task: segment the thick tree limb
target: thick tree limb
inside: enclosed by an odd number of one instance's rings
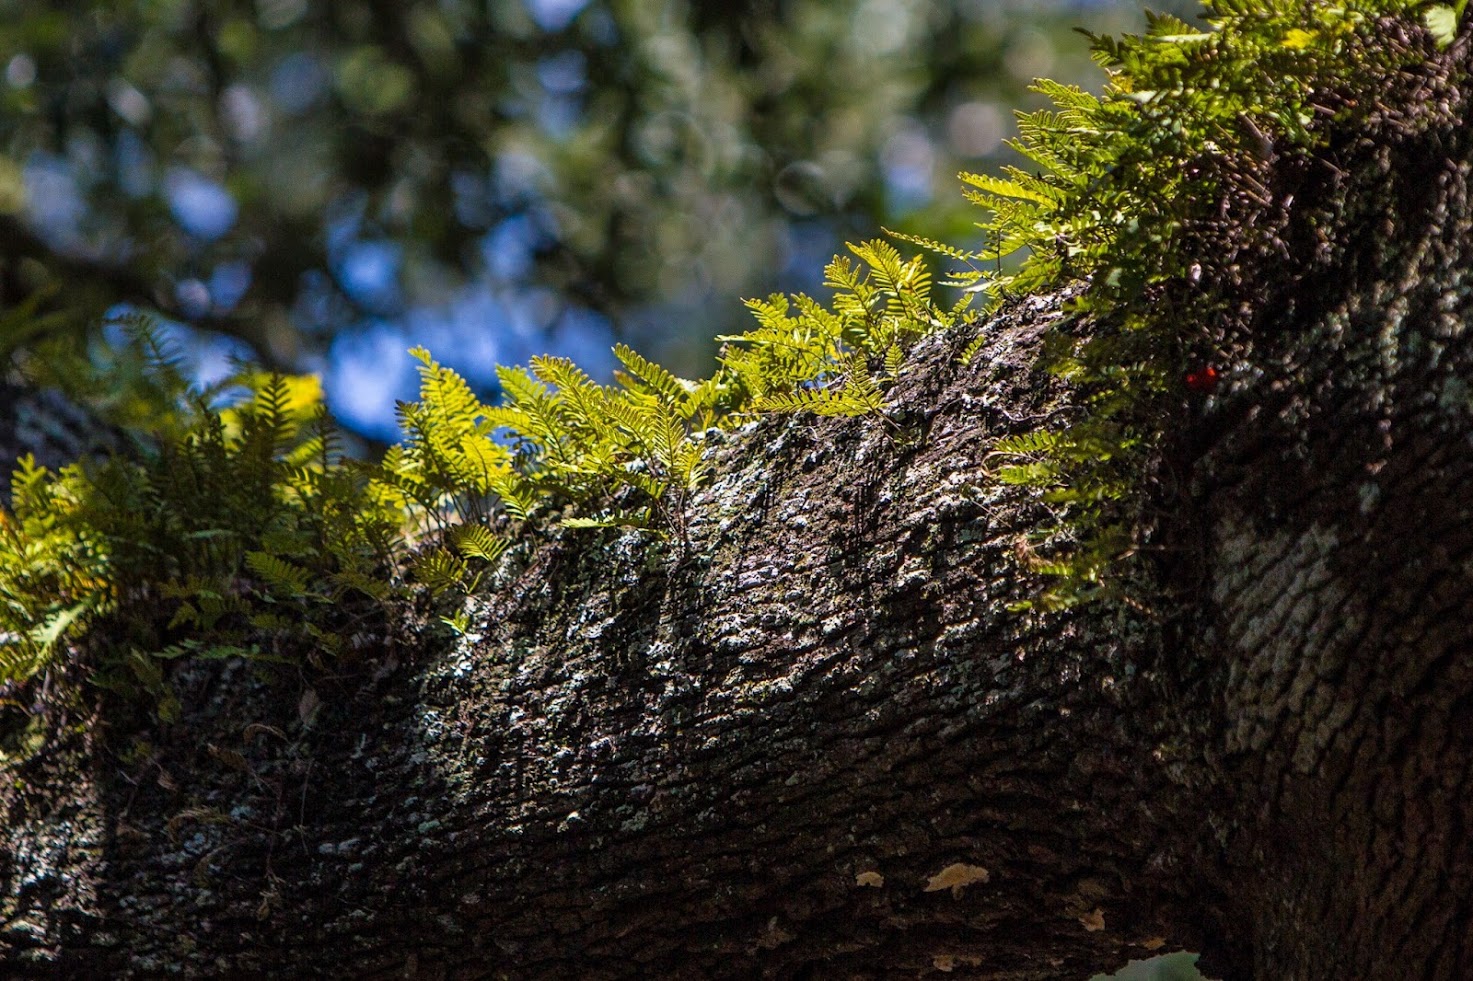
[[[60,961],[101,971],[226,959],[250,971],[328,973],[348,955],[363,974],[436,971],[590,977],[931,971],[940,963],[1039,978],[1118,961],[1161,940],[1195,939],[1195,929],[1152,911],[1193,848],[1189,824],[1166,836],[1180,805],[1151,713],[1131,709],[1157,687],[1143,667],[1158,657],[1159,631],[1146,620],[1109,614],[1063,620],[1005,613],[1029,588],[1010,572],[1017,539],[1039,516],[986,476],[988,444],[1057,412],[1058,393],[1031,363],[1040,332],[1057,314],[1057,298],[1040,298],[1002,325],[976,371],[955,370],[962,337],[932,342],[900,403],[918,409],[900,420],[770,421],[730,440],[718,480],[689,505],[689,548],[661,547],[630,534],[599,550],[570,539],[547,547],[476,613],[483,636],[368,691],[330,696],[312,728],[286,746],[252,721],[291,734],[295,720],[242,711],[239,675],[198,683],[225,686],[192,723],[187,745],[160,745],[151,767],[129,773],[99,747],[97,783],[70,803],[99,836],[62,888],[87,937],[125,937],[126,956],[85,943]],[[180,903],[225,914],[206,951],[180,948]],[[27,868],[42,861],[43,834],[18,857]],[[13,812],[13,827],[46,828]]]

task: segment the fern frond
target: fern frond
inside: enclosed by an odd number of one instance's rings
[[[966,172],[961,175],[963,182],[976,188],[985,195],[981,200],[990,202],[996,199],[1015,199],[1038,206],[1051,207],[1058,203],[1058,194],[1039,180],[1022,173],[1018,179],[1011,180],[990,175]]]
[[[1059,473],[1057,466],[1046,462],[1033,462],[1006,466],[998,469],[996,476],[1000,481],[1007,484],[1034,487],[1043,487],[1052,486],[1057,480]]]
[[[996,441],[991,452],[996,454],[1013,455],[1021,455],[1056,452],[1063,444],[1065,439],[1060,433],[1047,430],[1036,430],[1007,437]]]
[[[858,390],[846,386],[836,390],[824,389],[810,389],[787,393],[777,393],[763,397],[756,402],[755,407],[763,411],[786,412],[811,412],[818,415],[857,416],[881,410],[884,404],[882,395],[875,388],[862,388]]]
[[[631,511],[616,510],[597,517],[579,516],[566,518],[560,523],[565,527],[579,529],[629,528],[655,530],[655,517],[648,508]]]
[[[0,640],[0,684],[20,684],[26,682],[46,666],[48,659],[48,652],[43,645],[19,639]]]
[[[433,548],[419,554],[410,564],[411,571],[416,580],[438,597],[450,591],[461,591],[466,589],[469,571],[464,561],[443,548]]]
[[[670,403],[678,403],[688,397],[690,386],[663,367],[643,357],[626,345],[621,343],[614,346],[614,353],[627,370],[632,378],[640,383],[648,390]],[[625,385],[630,389],[636,386]]]
[[[559,401],[571,410],[572,417],[578,422],[597,429],[603,427],[605,414],[603,410],[605,396],[601,387],[570,359],[557,356],[544,355],[531,358],[532,371],[539,380],[555,387]]]
[[[951,245],[923,236],[897,232],[884,227],[883,232],[892,238],[912,244],[932,253],[942,255],[960,262],[970,263],[980,258],[980,254]]]
[[[497,536],[482,524],[466,524],[457,529],[454,535],[455,545],[462,555],[483,560],[487,562],[494,562],[505,552],[509,544],[506,540]]]
[[[279,557],[265,552],[252,550],[246,553],[245,559],[247,567],[259,576],[273,592],[289,596],[298,596],[308,593],[311,575],[308,570]]]

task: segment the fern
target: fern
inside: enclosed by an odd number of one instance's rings
[[[416,580],[437,597],[453,591],[473,592],[475,581],[470,579],[470,569],[463,559],[442,548],[432,548],[419,554],[412,562],[411,569]]]
[[[614,347],[614,354],[624,366],[626,372],[616,376],[622,387],[632,394],[648,393],[665,405],[680,405],[690,402],[695,386],[677,378],[665,368],[644,358],[627,345],[619,344]]]
[[[217,651],[239,650],[252,633],[315,638],[331,636],[327,622],[350,613],[335,602],[354,581],[365,586],[354,595],[389,597],[402,540],[403,513],[369,491],[369,478],[335,458],[335,436],[321,413],[317,381],[244,372],[215,394],[216,409],[200,391],[181,398],[167,376],[154,405],[173,403],[171,420],[131,457],[69,466],[54,474],[23,459],[16,473],[11,512],[0,512],[0,683],[25,681],[76,645],[89,628],[106,622],[145,645],[93,673],[104,687],[147,693],[166,714],[171,698],[155,651],[185,652],[191,635],[214,638]],[[159,361],[169,357],[141,324],[131,346],[119,353],[123,360]],[[293,607],[293,614],[275,623],[262,610],[270,604]]]
[[[1141,36],[1090,37],[1093,56],[1109,75],[1101,95],[1042,79],[1034,87],[1053,107],[1019,115],[1015,148],[1027,163],[992,174],[962,174],[963,193],[982,208],[980,247],[968,249],[918,236],[889,234],[953,265],[938,282],[959,294],[943,305],[930,263],[881,239],[853,244],[824,268],[827,301],[801,294],[748,300],[756,326],[722,341],[717,370],[706,380],[684,380],[622,344],[613,384],[599,384],[566,358],[535,357],[528,367],[498,367],[502,402],[486,405],[463,379],[419,348],[420,397],[398,407],[405,436],[375,465],[345,458],[314,379],[242,370],[222,384],[198,391],[188,384],[178,355],[143,316],[117,318],[129,343],[110,353],[71,337],[37,346],[19,359],[38,381],[58,383],[140,436],[132,456],[47,470],[23,459],[14,474],[12,509],[0,512],[0,685],[21,685],[85,650],[87,630],[107,625],[122,651],[92,672],[99,685],[152,697],[162,717],[178,712],[167,674],[181,657],[291,658],[316,665],[352,650],[345,639],[409,592],[405,574],[432,596],[453,599],[475,590],[541,516],[558,511],[565,528],[633,527],[685,539],[685,501],[706,476],[705,434],[771,412],[850,416],[879,412],[918,340],[994,310],[1008,297],[1078,279],[1087,283],[1064,324],[1045,337],[1045,362],[1082,407],[1065,426],[1010,435],[994,444],[995,480],[1030,489],[1056,518],[1019,551],[1024,567],[1058,580],[1038,601],[1052,607],[1124,596],[1123,562],[1140,550],[1137,488],[1145,461],[1169,438],[1160,424],[1185,397],[1183,367],[1211,356],[1210,328],[1231,314],[1203,274],[1182,244],[1211,224],[1226,187],[1254,196],[1254,171],[1263,160],[1311,153],[1325,137],[1327,118],[1375,101],[1363,81],[1407,69],[1427,51],[1414,38],[1445,47],[1456,36],[1465,6],[1380,0],[1213,0],[1204,28],[1152,13]],[[6,353],[34,335],[24,305],[0,319]],[[1387,41],[1383,17],[1402,17],[1413,42]],[[463,612],[441,617],[458,630],[470,624]]]
[[[987,213],[979,224],[986,244],[976,253],[918,239],[909,240],[963,266],[946,282],[986,298],[983,309],[991,312],[1008,295],[1039,292],[1072,277],[1089,283],[1074,312],[1092,316],[1089,336],[1056,330],[1047,345],[1050,369],[1082,394],[1086,411],[1057,432],[1023,434],[998,443],[995,453],[1022,458],[997,470],[998,479],[1034,488],[1048,503],[1061,506],[1053,533],[1072,553],[1039,568],[1066,581],[1043,598],[1046,606],[1111,595],[1111,564],[1136,552],[1136,523],[1130,500],[1144,461],[1166,436],[1158,427],[1171,401],[1181,401],[1187,360],[1211,358],[1196,338],[1181,336],[1177,323],[1221,324],[1230,314],[1212,289],[1179,289],[1203,277],[1184,241],[1214,221],[1224,182],[1237,182],[1252,195],[1254,165],[1266,155],[1310,154],[1324,138],[1327,111],[1316,99],[1339,106],[1341,116],[1376,96],[1355,94],[1366,82],[1400,71],[1424,56],[1424,48],[1390,39],[1376,19],[1413,13],[1422,5],[1394,0],[1360,0],[1337,6],[1302,0],[1219,0],[1207,4],[1207,26],[1198,28],[1172,16],[1148,13],[1143,35],[1114,38],[1089,35],[1094,58],[1110,75],[1102,96],[1043,79],[1034,86],[1054,107],[1018,116],[1019,137],[1009,144],[1029,162],[996,174],[962,174],[967,196]],[[1450,43],[1463,10],[1429,7],[1425,16],[1440,46]],[[1014,252],[1025,255],[1018,269],[1003,273],[999,261]],[[987,343],[980,336],[962,354],[968,362]],[[1166,317],[1158,306],[1167,294],[1177,306]]]
[[[461,554],[487,562],[495,562],[506,550],[508,543],[505,539],[499,538],[483,525],[467,524],[458,529],[454,537],[456,547]]]
[[[1036,430],[1000,439],[994,445],[992,452],[996,454],[1009,455],[1020,455],[1050,453],[1056,453],[1062,448],[1067,438],[1059,433],[1043,430]]]
[[[280,557],[261,551],[248,551],[245,555],[245,565],[259,576],[273,593],[297,596],[304,596],[311,592],[310,586],[311,574],[307,569],[296,565]]]

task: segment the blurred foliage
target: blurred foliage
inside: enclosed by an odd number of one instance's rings
[[[746,315],[737,298],[816,286],[817,272],[842,241],[870,235],[881,224],[953,242],[966,236],[972,220],[951,188],[956,171],[998,154],[1033,75],[1080,79],[1090,74],[1085,42],[1067,28],[1121,29],[1139,19],[1134,7],[1057,8],[974,0],[753,0],[723,4],[685,0],[339,0],[135,0],[124,2],[13,0],[0,29],[0,302],[10,306],[58,279],[77,324],[122,301],[244,339],[268,366],[299,369],[346,327],[448,301],[469,281],[538,296],[531,332],[550,331],[570,308],[608,317],[619,332],[684,370],[703,371],[712,335],[737,329]]]

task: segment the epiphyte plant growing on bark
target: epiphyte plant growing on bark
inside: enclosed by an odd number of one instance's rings
[[[680,533],[680,500],[702,477],[702,432],[738,424],[768,410],[855,414],[880,408],[880,383],[897,373],[906,345],[961,315],[932,309],[926,266],[877,241],[852,248],[869,270],[837,258],[828,269],[838,295],[832,311],[803,296],[792,318],[779,298],[753,304],[760,326],[730,342],[717,373],[699,383],[680,379],[622,344],[615,349],[623,368],[612,385],[598,385],[567,358],[539,357],[527,368],[499,368],[505,399],[495,407],[481,403],[464,380],[422,351],[420,399],[399,408],[405,436],[375,467],[341,457],[313,381],[245,371],[209,392],[193,392],[145,325],[138,325],[129,358],[143,351],[160,430],[136,455],[73,464],[54,474],[25,460],[16,474],[12,511],[0,515],[0,626],[6,633],[3,680],[21,683],[48,667],[53,656],[103,618],[141,637],[123,670],[97,673],[117,688],[137,683],[170,704],[158,662],[186,655],[282,657],[292,627],[318,656],[336,654],[345,642],[340,619],[381,621],[384,602],[407,596],[415,583],[438,595],[473,592],[483,572],[543,511],[571,506],[560,524],[575,528],[622,526]],[[50,352],[53,377],[84,378],[98,368],[61,350]]]
[[[1333,4],[1304,0],[1218,0],[1207,5],[1205,27],[1153,14],[1139,37],[1090,37],[1108,81],[1102,96],[1042,79],[1037,86],[1055,108],[1021,115],[1015,148],[1033,164],[994,175],[963,174],[969,196],[986,211],[981,249],[898,235],[961,267],[944,283],[961,291],[953,304],[934,298],[929,265],[881,240],[857,244],[827,267],[830,305],[805,296],[750,301],[758,326],[726,342],[712,377],[686,381],[620,345],[621,371],[612,385],[598,384],[565,358],[536,358],[529,368],[501,368],[502,404],[486,406],[460,377],[421,350],[421,398],[400,408],[405,437],[375,467],[341,457],[309,382],[246,372],[218,390],[192,392],[166,358],[152,357],[154,430],[133,455],[73,464],[55,474],[22,460],[10,512],[0,513],[0,681],[16,686],[47,670],[95,624],[132,639],[125,662],[90,666],[94,677],[115,687],[144,688],[169,705],[161,661],[186,656],[341,657],[389,604],[416,591],[457,595],[479,587],[482,572],[554,513],[571,528],[629,526],[682,536],[681,502],[703,477],[704,435],[775,411],[850,415],[883,411],[886,387],[904,372],[906,353],[921,338],[996,310],[1008,299],[1079,279],[1087,284],[1046,346],[1052,372],[1088,395],[1086,410],[1051,428],[998,442],[996,478],[1034,488],[1057,516],[1025,554],[1057,583],[1039,596],[1047,607],[1128,595],[1129,558],[1148,546],[1144,466],[1175,436],[1160,426],[1172,405],[1211,394],[1192,378],[1232,379],[1227,361],[1239,323],[1229,255],[1197,255],[1190,246],[1226,198],[1253,197],[1256,165],[1309,152],[1328,126],[1361,111],[1355,84],[1372,60],[1381,74],[1421,57],[1416,46],[1385,39],[1387,17],[1427,29],[1445,46],[1456,32],[1464,6],[1377,0]],[[1270,233],[1239,222],[1240,251],[1258,248]],[[42,349],[30,356],[38,364],[67,355]],[[1011,272],[999,263],[1016,252],[1027,257]],[[85,376],[81,361],[52,376]]]

